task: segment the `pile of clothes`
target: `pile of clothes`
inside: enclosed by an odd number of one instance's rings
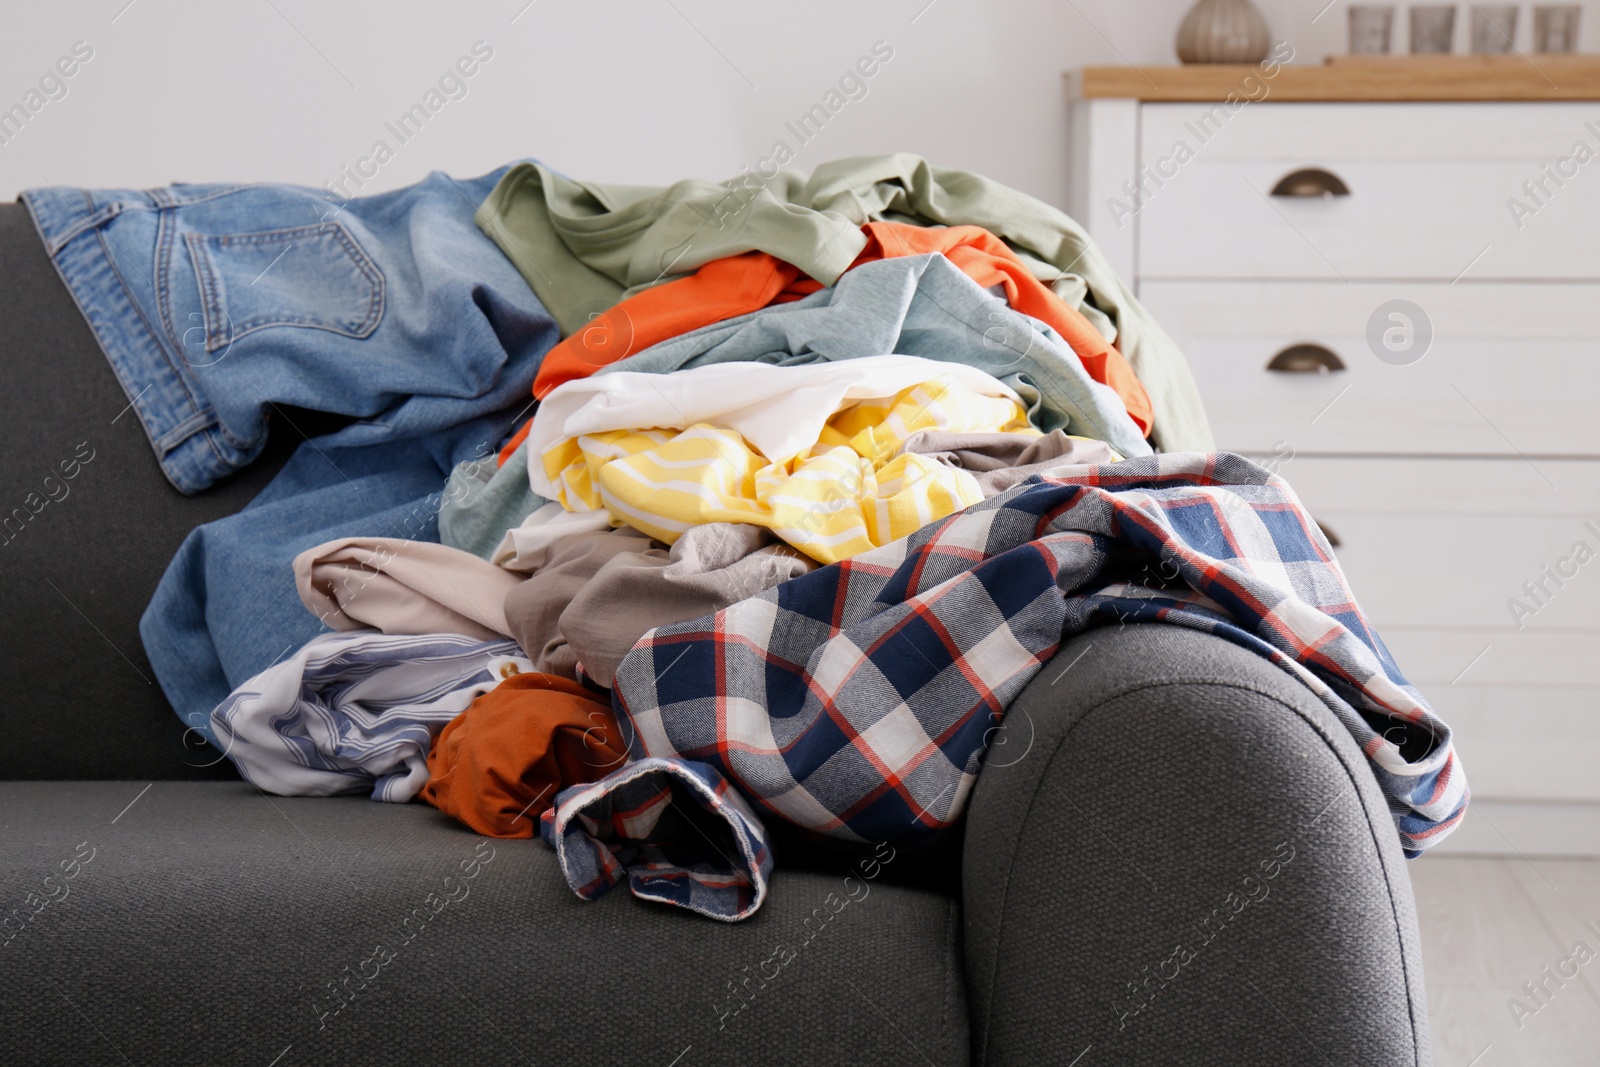
[[[492,364],[438,383],[412,370],[410,391],[350,403],[356,424],[308,444],[256,505],[185,542],[144,620],[150,658],[179,713],[261,789],[294,796],[366,792],[379,802],[427,801],[483,835],[545,839],[577,894],[591,899],[615,885],[727,921],[760,908],[774,861],[767,826],[777,820],[844,847],[929,842],[958,822],[1005,708],[1068,636],[1108,622],[1155,621],[1206,629],[1280,663],[1329,704],[1368,755],[1408,852],[1439,841],[1462,816],[1468,796],[1447,729],[1404,678],[1355,603],[1324,537],[1281,477],[1212,446],[1188,367],[1075,223],[1051,207],[980,177],[900,155],[842,161],[764,182],[683,182],[661,189],[584,184],[528,162],[449,190],[475,211],[477,247],[460,233],[461,208],[440,184],[327,207],[306,240],[336,231],[356,242],[384,281],[396,274],[366,222],[408,213],[414,243],[499,251],[480,285],[411,285],[423,308],[449,295],[501,346]],[[180,488],[218,475],[173,444],[162,464]],[[306,399],[276,379],[244,423]],[[248,432],[216,426],[248,463]],[[508,415],[505,393],[519,382],[528,401]],[[350,317],[344,338],[378,327]],[[424,411],[423,433],[395,429]]]

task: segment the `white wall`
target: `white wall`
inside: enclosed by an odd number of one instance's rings
[[[95,53],[0,151],[0,198],[42,184],[142,187],[175,181],[270,180],[320,184],[366,154],[380,137],[397,150],[367,189],[400,187],[434,168],[472,175],[521,156],[534,155],[575,176],[648,184],[692,176],[723,179],[760,160],[780,137],[797,149],[797,168],[840,156],[903,149],[983,172],[1059,204],[1066,180],[1062,70],[1084,64],[1172,64],[1175,29],[1190,0],[908,0],[826,0],[781,4],[728,0],[500,0],[456,4],[361,0],[76,0],[68,5],[13,3],[0,34],[0,111],[16,103],[75,41],[86,40]],[[894,57],[812,142],[801,148],[782,125],[809,107],[878,39],[894,47]],[[416,138],[403,146],[384,129],[480,38],[495,55],[467,84],[468,95],[443,107]],[[1313,25],[1321,0],[1259,0],[1277,35],[1289,39],[1305,62],[1342,47],[1345,0],[1339,0]]]

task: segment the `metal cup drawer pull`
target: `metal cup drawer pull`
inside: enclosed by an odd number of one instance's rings
[[[1324,346],[1307,343],[1291,345],[1278,353],[1268,362],[1266,370],[1279,373],[1308,374],[1324,374],[1346,370],[1345,365],[1338,355]]]
[[[1292,172],[1280,179],[1270,192],[1273,197],[1305,198],[1342,197],[1351,195],[1349,188],[1343,180],[1331,172],[1320,168],[1307,168]]]
[[[1313,515],[1313,519],[1328,542],[1330,547],[1336,549],[1342,547],[1342,541],[1333,528],[1322,521],[1316,519]]]

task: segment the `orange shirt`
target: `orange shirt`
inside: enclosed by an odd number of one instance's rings
[[[597,780],[623,764],[628,756],[609,704],[579,683],[547,674],[516,674],[477,698],[439,734],[428,757],[429,777],[420,798],[485,836],[505,838],[536,837],[540,817],[563,787]]]
[[[1036,278],[1002,240],[978,226],[960,226],[934,228],[875,221],[864,226],[869,242],[851,267],[879,259],[939,252],[981,286],[1003,285],[1009,306],[1052,327],[1070,346],[1091,378],[1112,388],[1121,397],[1131,418],[1146,437],[1153,427],[1153,406],[1129,363],[1080,312],[1070,306]]]
[[[588,376],[599,368],[687,332],[818,291],[821,284],[801,275],[799,269],[766,253],[752,252],[709,262],[687,277],[647,289],[619,303],[552,348],[542,363],[534,384],[534,396],[540,399],[564,382]],[[940,252],[980,286],[1003,285],[1010,306],[1053,327],[1076,353],[1090,377],[1118,392],[1135,424],[1148,437],[1153,424],[1153,406],[1127,360],[1077,311],[1036,278],[999,238],[977,226],[931,228],[891,222],[872,222],[863,227],[869,242],[851,266],[906,255]],[[503,464],[527,436],[526,423],[499,454]]]

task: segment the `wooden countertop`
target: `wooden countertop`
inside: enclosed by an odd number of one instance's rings
[[[1193,65],[1173,67],[1089,67],[1067,72],[1069,94],[1078,99],[1117,98],[1150,101],[1224,101],[1230,96],[1281,101],[1525,101],[1600,100],[1600,55],[1526,55],[1515,54],[1502,56],[1332,56],[1322,65],[1280,65],[1271,77],[1263,67],[1248,65]]]

